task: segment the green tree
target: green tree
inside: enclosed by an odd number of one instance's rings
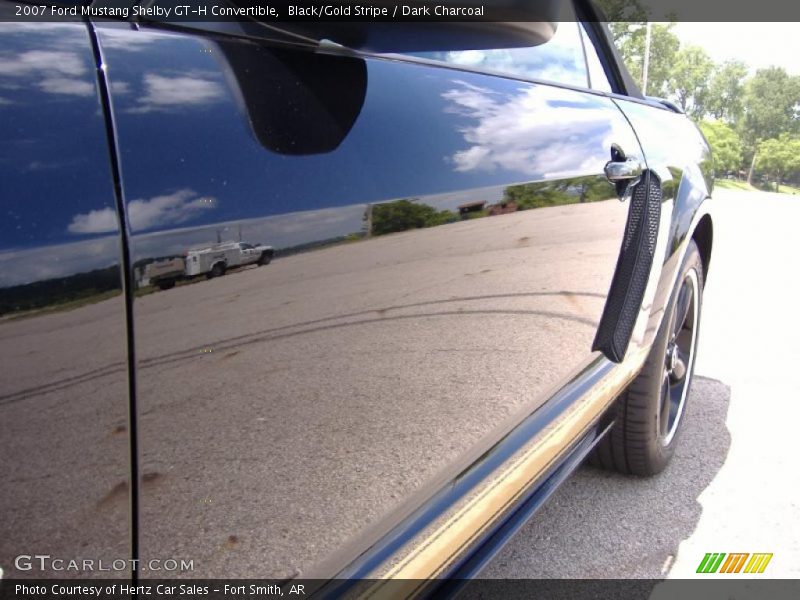
[[[584,202],[591,202],[611,199],[615,194],[614,190],[603,177],[587,176],[559,180],[539,182],[515,185],[506,187],[504,191],[504,201],[516,203],[519,210],[526,210],[544,207]]]
[[[798,107],[800,103],[800,77],[788,75],[784,69],[779,67],[771,67],[764,69],[759,69],[745,86],[744,103],[744,115],[741,125],[741,133],[751,165],[748,181],[752,183],[753,172],[757,161],[759,143],[766,140],[779,138],[782,133],[796,133],[798,129]]]
[[[667,84],[670,78],[673,63],[680,47],[679,38],[673,33],[674,23],[664,24],[653,23],[651,29],[650,61],[649,59],[647,94],[653,96],[665,96],[667,91]],[[618,22],[610,24],[615,43],[631,76],[643,88],[643,71],[646,37],[646,22]]]
[[[458,220],[454,212],[448,210],[438,211],[433,207],[413,200],[403,199],[395,201],[376,204],[371,207],[371,217],[372,235],[380,235],[412,229],[435,226]]]
[[[743,147],[741,139],[734,129],[726,123],[720,120],[713,121],[705,120],[700,123],[700,127],[712,149],[716,174],[726,173],[738,170],[742,162],[743,154]]]
[[[779,191],[780,184],[786,175],[794,174],[800,171],[800,138],[783,132],[779,137],[762,141],[758,147],[756,167],[774,178],[776,182],[776,191]]]
[[[734,125],[740,121],[744,110],[744,92],[745,80],[748,70],[746,65],[742,61],[732,60],[719,65],[712,76],[708,91],[706,106],[708,113],[716,119],[722,119]]]
[[[670,95],[675,98],[678,104],[688,115],[697,120],[705,114],[708,97],[708,83],[714,68],[714,64],[705,51],[700,47],[689,45],[677,52],[674,58],[667,85]]]

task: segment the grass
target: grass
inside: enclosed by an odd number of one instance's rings
[[[742,181],[726,179],[717,179],[714,186],[725,189],[730,189],[746,191],[759,191],[753,186],[749,185],[746,181]]]
[[[774,192],[775,190],[770,183],[770,187],[758,187],[750,185],[745,181],[725,179],[717,179],[715,182],[715,186],[723,189],[730,189],[744,191],[765,191]],[[791,195],[800,195],[800,188],[786,184],[781,184],[779,187],[779,193]]]
[[[800,195],[800,188],[786,184],[781,184],[779,187],[780,193],[795,195]]]

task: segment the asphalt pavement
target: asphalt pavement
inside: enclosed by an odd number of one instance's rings
[[[645,479],[625,477],[583,465],[481,573],[486,578],[697,578],[696,569],[706,552],[766,552],[774,555],[762,577],[791,578],[800,577],[800,472],[797,468],[797,425],[800,418],[800,399],[797,300],[800,289],[797,248],[800,198],[786,195],[718,190],[714,195],[714,247],[705,295],[696,373],[679,447],[670,466],[656,477]]]

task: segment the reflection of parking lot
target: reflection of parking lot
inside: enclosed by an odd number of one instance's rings
[[[618,249],[623,212],[616,201],[540,209],[390,235],[279,259],[269,265],[143,297],[136,304],[143,469],[159,476],[143,489],[142,547],[153,555],[193,553],[214,574],[246,575],[258,571],[284,576],[307,570],[324,559],[342,560],[341,545],[367,531],[526,404],[532,405],[588,353]],[[232,547],[219,547],[230,535],[239,541]],[[210,499],[206,505],[191,501],[200,494]]]
[[[673,463],[661,476],[645,480],[629,479],[583,466],[484,571],[485,577],[661,577],[664,570],[672,577],[692,577],[705,552],[771,552],[775,554],[764,576],[791,578],[800,577],[800,542],[796,535],[800,514],[800,478],[796,465],[797,424],[800,420],[800,387],[796,373],[800,363],[799,328],[795,314],[800,283],[793,257],[797,256],[796,226],[800,219],[800,204],[790,196],[719,191],[714,194],[715,225],[712,269],[706,292],[697,369],[685,430]]]
[[[389,235],[281,258],[264,267],[253,267],[135,299],[141,465],[142,555],[192,557],[208,575],[233,576],[304,574],[326,557],[345,561],[342,545],[364,534],[448,467],[471,449],[474,458],[519,410],[531,411],[549,390],[588,355],[618,251],[626,206],[615,200],[546,208]],[[17,386],[0,399],[0,421],[29,423],[59,451],[37,452],[32,428],[19,428],[2,437],[1,453],[18,472],[22,487],[39,501],[29,507],[47,515],[50,499],[41,486],[58,479],[62,502],[76,506],[74,522],[91,539],[102,539],[107,521],[124,515],[127,494],[122,463],[111,464],[108,456],[124,457],[125,421],[89,417],[125,393],[106,381],[112,375],[124,385],[125,361],[111,361],[111,346],[124,338],[111,322],[122,297],[77,309],[5,323],[0,331],[0,367]],[[5,539],[33,545],[49,538],[51,524],[25,506],[19,507]],[[80,480],[70,476],[70,465],[32,459],[55,455],[76,463],[76,451],[88,438],[93,451]],[[85,365],[75,349],[91,345],[109,351],[95,354],[107,362]],[[46,350],[58,350],[59,362],[33,361]],[[67,419],[72,426],[68,437],[53,434]],[[101,478],[88,475],[97,463],[107,467]],[[40,410],[35,420],[24,419],[34,405]],[[13,555],[0,538],[0,554]],[[52,551],[68,552],[56,542]]]

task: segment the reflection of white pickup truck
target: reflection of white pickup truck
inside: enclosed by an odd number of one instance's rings
[[[256,245],[240,242],[225,242],[209,246],[193,248],[188,251],[183,259],[179,258],[155,262],[147,265],[145,275],[151,284],[157,286],[163,290],[172,288],[178,280],[205,274],[209,278],[223,275],[228,269],[251,264],[266,265],[270,262],[274,254],[274,249],[270,246]]]
[[[275,251],[271,246],[253,245],[241,242],[224,242],[215,245],[199,248],[191,249],[187,252],[185,260],[185,274],[189,277],[205,274],[209,278],[223,275],[227,269],[256,263],[260,265],[269,264]]]

